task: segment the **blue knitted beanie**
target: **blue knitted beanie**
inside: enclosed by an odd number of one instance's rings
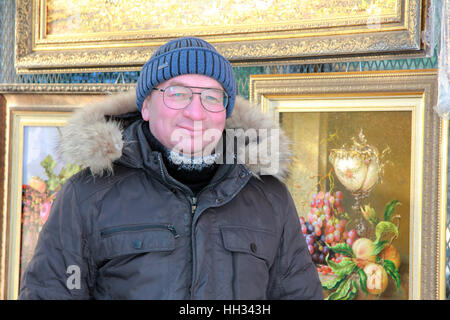
[[[137,108],[141,111],[144,100],[150,94],[152,89],[160,83],[180,75],[187,74],[198,74],[208,76],[218,81],[229,95],[229,100],[226,112],[227,119],[231,114],[234,106],[236,95],[236,83],[234,73],[230,62],[217,52],[215,48],[210,44],[202,39],[191,37],[174,39],[157,49],[148,62],[143,66],[137,83],[136,94],[136,100]]]

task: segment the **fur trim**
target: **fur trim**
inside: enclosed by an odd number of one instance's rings
[[[243,131],[245,137],[249,139],[248,143],[238,144],[240,147],[237,151],[238,162],[246,164],[249,169],[255,176],[264,175],[272,175],[283,181],[287,177],[291,156],[289,140],[283,131],[270,115],[262,112],[258,106],[252,105],[247,99],[237,96],[233,112],[227,120],[226,129],[233,129]],[[227,139],[228,143],[233,143],[233,139]],[[251,158],[251,155],[257,155],[257,158]]]
[[[136,111],[135,89],[125,93],[114,94],[103,101],[88,105],[77,110],[62,129],[57,151],[62,161],[80,165],[85,168],[89,167],[93,175],[102,175],[105,171],[111,173],[114,161],[118,160],[121,156],[124,143],[122,139],[122,128],[118,122],[105,120],[105,115],[118,115]],[[290,143],[282,130],[273,120],[271,116],[262,112],[259,107],[251,105],[247,99],[237,96],[232,115],[226,120],[226,134],[234,134],[239,131],[247,136],[247,141],[237,152],[239,163],[245,163],[255,176],[264,175],[272,175],[281,180],[286,179],[291,156],[290,149]],[[250,156],[257,154],[257,159]],[[226,139],[231,142],[235,139]]]

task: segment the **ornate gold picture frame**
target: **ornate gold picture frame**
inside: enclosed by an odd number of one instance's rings
[[[2,136],[6,138],[1,146],[3,156],[2,177],[4,182],[0,191],[2,207],[1,223],[2,249],[0,255],[0,299],[17,299],[21,276],[34,251],[38,234],[48,216],[51,204],[62,182],[77,170],[72,164],[62,164],[54,151],[58,135],[58,128],[64,125],[73,110],[93,101],[104,99],[106,94],[118,91],[128,90],[131,85],[30,85],[10,85],[0,86],[0,108],[3,112],[1,119]]]
[[[272,114],[293,142],[293,158],[290,177],[286,183],[295,200],[299,216],[306,222],[316,209],[320,191],[335,195],[337,191],[341,192],[342,211],[338,212],[347,218],[346,232],[361,225],[366,228],[361,237],[369,248],[383,231],[378,223],[382,221],[383,227],[390,226],[390,244],[397,248],[391,259],[397,263],[389,265],[383,264],[387,256],[378,256],[370,261],[385,268],[391,276],[378,283],[381,290],[368,290],[370,281],[360,277],[355,268],[349,279],[355,279],[353,299],[445,299],[445,243],[447,179],[448,121],[441,119],[433,109],[437,99],[437,70],[414,70],[409,71],[272,75],[255,75],[250,77],[250,100]],[[378,165],[367,172],[362,187],[353,187],[362,171],[356,172],[375,158],[366,158],[362,166],[353,167],[361,153],[376,155]],[[319,263],[318,268],[323,286],[330,287],[337,276]],[[330,246],[340,243],[354,243],[341,233],[326,244]],[[344,256],[348,263],[352,259],[363,270],[363,266],[353,245],[353,253]],[[345,298],[352,295],[339,295],[337,291],[323,289],[326,296]],[[365,195],[359,193],[365,185],[368,189]],[[367,288],[361,288],[359,281],[367,284]],[[330,263],[336,269],[339,265]]]
[[[299,2],[280,0],[275,1],[269,0],[254,2],[235,0],[194,3],[176,0],[155,4],[151,1],[142,0],[136,1],[116,0],[100,1],[84,0],[72,4],[59,0],[16,0],[16,68],[19,73],[36,72],[63,72],[81,70],[139,69],[148,59],[155,49],[172,38],[186,36],[199,36],[210,42],[227,58],[234,64],[259,64],[269,62],[285,63],[302,59],[334,59],[347,56],[373,56],[423,53],[424,46],[421,42],[421,33],[424,27],[424,19],[428,1],[424,0],[330,1],[302,1],[300,7]]]

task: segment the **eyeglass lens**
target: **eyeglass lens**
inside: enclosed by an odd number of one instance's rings
[[[181,86],[168,86],[164,91],[164,101],[168,107],[176,109],[181,109],[186,107],[192,100],[193,94],[199,94],[197,93],[193,93],[191,89],[187,87]],[[201,101],[204,107],[209,111],[214,112],[218,112],[223,111],[226,107],[228,102],[228,98],[227,94],[223,91],[219,89],[214,89],[212,88],[201,91],[200,95]]]

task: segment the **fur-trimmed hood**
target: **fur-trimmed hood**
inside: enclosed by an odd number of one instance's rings
[[[133,88],[130,92],[115,94],[106,98],[102,101],[87,105],[77,110],[62,129],[57,151],[63,162],[77,164],[85,168],[89,167],[93,174],[98,175],[112,171],[114,161],[119,160],[122,156],[126,143],[123,139],[123,129],[120,121],[107,120],[107,116],[117,116],[137,111],[135,91]],[[227,119],[225,130],[227,134],[235,132],[245,133],[246,139],[245,144],[238,148],[236,154],[239,163],[245,163],[249,169],[255,176],[264,175],[272,175],[283,181],[287,176],[291,155],[289,148],[290,143],[285,135],[271,116],[262,112],[259,107],[251,105],[247,99],[237,96],[232,115]],[[227,139],[228,142],[236,139]]]

